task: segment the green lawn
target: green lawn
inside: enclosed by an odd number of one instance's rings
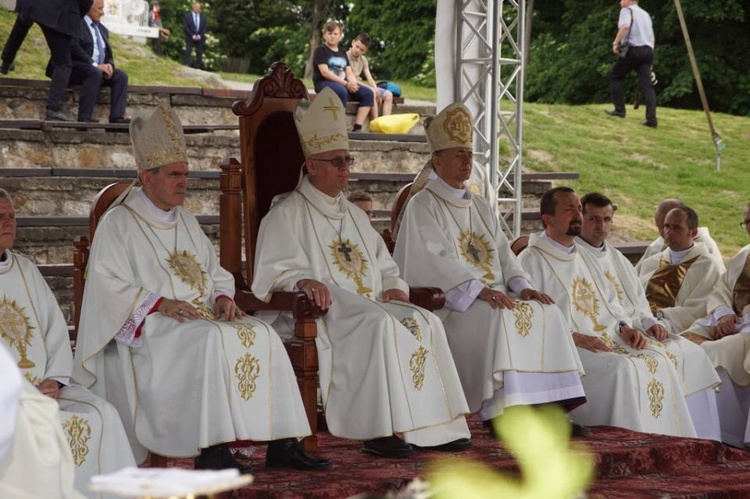
[[[539,171],[578,171],[581,179],[571,184],[580,192],[600,191],[610,196],[620,206],[615,220],[616,230],[632,238],[649,240],[657,236],[652,221],[653,209],[661,198],[678,197],[696,209],[703,225],[707,225],[727,258],[747,242],[747,235],[738,227],[744,207],[750,200],[750,118],[716,114],[713,120],[728,146],[724,151],[721,171],[715,172],[715,148],[702,112],[659,108],[659,129],[655,130],[640,126],[644,113],[643,109],[631,110],[625,120],[603,115],[604,105],[576,106],[525,104],[524,131],[524,169]],[[132,84],[205,86],[179,63],[154,56],[148,47],[113,36],[113,45],[118,65],[128,73]],[[39,29],[35,27],[20,52],[14,77],[43,79],[48,56],[46,45]],[[399,82],[407,98],[435,101],[435,90]],[[16,16],[0,8],[0,33],[8,33]],[[253,82],[260,76],[218,73],[223,79]],[[306,85],[312,88],[312,81],[306,80]]]

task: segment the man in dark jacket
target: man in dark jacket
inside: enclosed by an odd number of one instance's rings
[[[108,31],[99,21],[104,13],[104,0],[94,0],[92,5],[87,14],[79,23],[79,35],[71,41],[71,50],[73,65],[69,85],[82,85],[79,99],[78,122],[95,122],[92,116],[101,86],[112,87],[109,119],[109,123],[128,123],[129,119],[125,117],[125,111],[127,100],[128,77],[126,73],[115,67]]]
[[[51,54],[51,63],[54,68],[46,105],[46,120],[73,121],[61,112],[62,100],[67,86],[69,82],[72,68],[71,45],[71,38],[79,37],[81,17],[90,9],[93,0],[18,0],[17,9],[19,17],[29,22],[36,22],[42,30]]]
[[[196,63],[195,67],[202,69],[202,55],[205,43],[205,34],[207,30],[207,19],[205,15],[201,13],[201,4],[195,1],[192,6],[192,11],[184,15],[183,25],[185,34],[185,41],[186,47],[184,55],[184,65],[190,66],[193,47],[195,47],[196,53]]]

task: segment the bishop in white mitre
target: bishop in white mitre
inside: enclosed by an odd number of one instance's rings
[[[557,403],[571,409],[586,401],[580,377],[584,372],[563,315],[548,297],[533,289],[528,276],[512,252],[492,208],[484,198],[471,194],[465,185],[472,171],[472,116],[463,104],[452,104],[424,124],[432,156],[424,169],[429,171],[424,185],[413,185],[398,232],[394,258],[402,270],[404,279],[414,286],[439,287],[445,291],[447,305],[436,313],[442,320],[470,409],[485,421],[500,415],[508,406]]]
[[[577,248],[574,239],[579,233],[582,220],[580,201],[571,188],[560,187],[549,190],[542,198],[540,206],[545,232],[530,235],[529,246],[520,255],[521,263],[539,289],[553,298],[565,316],[586,373],[582,381],[588,402],[570,413],[573,420],[580,424],[618,426],[638,431],[688,437],[696,437],[696,432],[682,390],[682,384],[671,354],[649,341],[633,324],[618,302],[614,288],[606,279],[596,261]]]
[[[720,381],[711,361],[702,349],[690,341],[677,335],[669,334],[664,322],[653,316],[644,292],[633,265],[620,251],[608,244],[607,240],[613,221],[616,208],[610,199],[600,193],[589,193],[582,198],[583,218],[580,237],[576,237],[577,248],[588,255],[599,264],[604,276],[614,287],[617,298],[627,317],[631,318],[634,326],[647,334],[649,344],[655,348],[663,348],[674,363],[682,384],[682,388],[698,437],[716,440],[721,440],[720,414],[717,405],[715,388]]]
[[[301,290],[328,314],[318,320],[317,348],[319,353],[321,394],[329,431],[336,436],[365,441],[363,451],[380,456],[402,456],[412,452],[411,444],[423,447],[443,446],[442,450],[458,450],[468,445],[470,435],[464,416],[468,410],[442,325],[437,316],[408,302],[409,288],[399,276],[399,270],[378,233],[372,228],[366,214],[346,199],[342,192],[348,183],[349,168],[353,161],[349,154],[344,108],[333,92],[325,88],[305,112],[301,103],[296,110],[295,121],[305,157],[304,173],[296,189],[274,205],[261,222],[252,291],[262,300],[268,300],[274,291]]]
[[[644,262],[649,258],[667,249],[667,245],[663,236],[663,232],[666,215],[673,209],[680,206],[684,206],[684,203],[678,199],[670,198],[660,202],[654,212],[654,222],[660,234],[656,239],[649,244],[635,267],[637,273],[639,273]],[[708,227],[702,226],[698,226],[695,238],[695,242],[704,244],[708,253],[719,265],[724,270],[725,268],[723,258],[717,244],[710,234]]]
[[[163,103],[150,115],[141,113],[131,121],[130,132],[142,187],[126,192],[123,200],[103,216],[94,236],[87,273],[75,367],[77,378],[116,405],[130,433],[131,441],[143,460],[146,449],[165,456],[185,457],[196,456],[195,468],[237,468],[246,473],[251,469],[236,462],[225,443],[237,440],[269,441],[265,466],[322,469],[331,462],[304,454],[296,439],[311,434],[292,367],[279,336],[268,324],[243,314],[234,303],[234,278],[220,266],[213,246],[196,219],[184,206],[189,171],[182,127],[175,112]]]
[[[710,253],[705,244],[696,242],[698,223],[698,217],[694,210],[684,205],[673,209],[666,215],[663,233],[668,248],[650,257],[641,264],[639,278],[652,312],[658,318],[663,319],[671,333],[678,334],[684,331],[696,320],[704,316],[707,312],[706,299],[723,273],[723,268]]]
[[[682,335],[701,346],[708,355],[716,368],[722,381],[717,397],[720,409],[722,438],[723,441],[737,447],[750,446],[750,245],[746,245],[729,262],[726,270],[707,297],[707,315],[694,322]],[[750,235],[750,203],[744,211],[743,227]]]
[[[59,408],[59,421],[67,438],[75,469],[75,487],[81,491],[87,491],[90,476],[116,471],[124,467],[135,465],[135,460],[117,411],[104,399],[95,395],[72,379],[73,357],[66,322],[53,294],[40,272],[29,259],[12,251],[16,231],[15,214],[11,198],[6,191],[0,190],[0,339],[8,348],[23,376],[44,395],[57,401]],[[35,478],[27,475],[31,481]]]

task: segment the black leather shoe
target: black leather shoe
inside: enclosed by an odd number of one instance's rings
[[[59,111],[55,111],[47,108],[46,113],[46,121],[55,121],[72,122],[76,121]]]
[[[110,118],[109,121],[110,124],[129,124],[132,120],[128,117],[117,117],[115,118]]]
[[[433,446],[413,446],[420,450],[428,451],[449,452],[461,452],[466,450],[471,447],[472,444],[470,438],[461,438],[444,444]]]
[[[641,123],[643,124],[641,125],[656,129],[658,125],[658,123],[657,122],[649,121],[645,121]]]
[[[0,73],[2,74],[6,74],[6,75],[11,71],[15,71],[15,66],[13,62],[8,65],[7,66],[4,62],[0,64]]]
[[[330,468],[331,464],[331,460],[324,458],[314,457],[303,450],[296,438],[290,438],[269,442],[266,455],[266,468],[291,468],[299,470],[308,471],[322,470]]]
[[[625,111],[611,110],[604,110],[605,114],[612,116],[621,118],[625,118],[626,114]]]
[[[249,474],[255,471],[252,467],[240,464],[232,455],[229,447],[225,444],[219,444],[207,448],[201,449],[201,454],[194,459],[194,469],[209,469],[216,470],[233,468],[238,469],[241,474]]]
[[[364,441],[362,451],[366,453],[381,457],[395,458],[408,456],[414,451],[411,445],[394,436],[388,436],[390,437],[385,437]]]
[[[574,423],[572,423],[571,428],[571,437],[582,437],[592,432],[588,427]]]

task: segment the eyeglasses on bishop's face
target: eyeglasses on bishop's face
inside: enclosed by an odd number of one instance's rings
[[[740,227],[743,229],[747,230],[748,226],[750,226],[750,219],[744,221],[739,223]]]
[[[331,159],[322,159],[316,158],[315,161],[318,161],[330,163],[331,165],[340,170],[350,166],[355,163],[355,158],[351,156],[347,156],[343,157],[338,157]]]

